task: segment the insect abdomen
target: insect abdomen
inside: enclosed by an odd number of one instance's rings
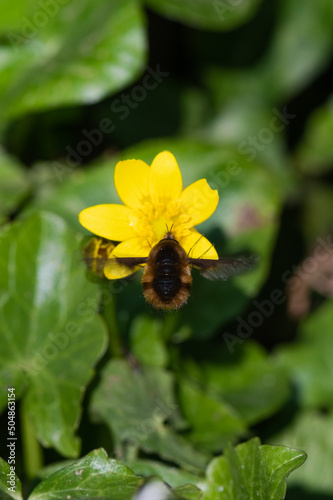
[[[178,308],[185,303],[190,293],[191,284],[192,280],[189,266],[187,265],[185,252],[178,244],[168,241],[164,241],[154,252],[146,266],[142,281],[143,289],[145,297],[154,307],[162,309],[174,309]]]
[[[173,259],[166,255],[162,255],[162,257],[156,264],[156,273],[152,283],[152,286],[157,295],[164,301],[167,302],[171,300],[179,291],[182,285],[181,280],[179,276],[179,259]]]

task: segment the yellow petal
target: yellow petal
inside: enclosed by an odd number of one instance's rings
[[[79,220],[82,226],[101,237],[112,240],[121,241],[133,237],[135,234],[129,222],[129,214],[131,213],[131,209],[122,205],[112,204],[103,204],[87,208],[79,214]]]
[[[193,229],[189,235],[183,238],[179,242],[186,252],[188,257],[196,259],[202,258],[205,259],[218,259],[218,255],[212,243],[197,231]]]
[[[127,160],[125,161],[119,161],[115,167],[114,182],[118,194],[123,203],[129,207],[138,209],[148,196],[148,180],[150,168],[146,163],[141,160]]]
[[[175,157],[169,151],[164,151],[157,155],[153,161],[150,168],[149,181],[149,191],[153,204],[157,207],[165,207],[172,200],[178,199],[182,190],[182,176]]]
[[[122,242],[116,246],[111,255],[111,257],[148,257],[150,252],[151,248],[148,243],[144,238],[139,237],[135,237]]]
[[[218,193],[216,190],[212,190],[205,179],[201,179],[187,187],[182,193],[180,199],[181,205],[181,212],[189,216],[191,220],[191,225],[194,226],[199,224],[209,218],[214,212],[217,206],[219,199]]]
[[[106,278],[111,280],[123,278],[132,274],[138,270],[140,269],[140,265],[133,268],[130,268],[124,265],[118,263],[116,259],[114,258],[110,258],[106,263],[104,269],[104,274]]]

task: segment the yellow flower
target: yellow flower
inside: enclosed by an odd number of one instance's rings
[[[170,152],[164,151],[157,155],[150,166],[141,160],[128,160],[118,162],[115,169],[114,180],[116,189],[121,200],[125,204],[103,204],[87,208],[79,214],[79,221],[84,227],[97,235],[109,240],[121,242],[114,248],[109,257],[148,257],[152,247],[158,243],[170,231],[189,256],[193,258],[218,259],[218,255],[212,244],[194,228],[212,215],[216,208],[219,199],[217,191],[211,189],[205,179],[198,180],[183,190],[182,176],[175,158]],[[107,278],[112,279],[123,277],[124,273],[116,274],[108,273]]]

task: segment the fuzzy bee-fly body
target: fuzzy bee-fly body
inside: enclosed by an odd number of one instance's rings
[[[169,232],[164,239],[154,246],[149,255],[144,271],[142,281],[143,292],[147,301],[156,308],[161,309],[177,309],[183,305],[187,300],[190,294],[192,280],[190,267],[187,262],[187,256],[185,251],[173,237]]]

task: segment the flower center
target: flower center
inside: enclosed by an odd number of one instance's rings
[[[158,240],[159,241],[171,230],[173,225],[173,221],[169,218],[162,216],[152,221],[151,225],[155,236]]]
[[[157,207],[148,202],[143,205],[140,210],[133,211],[130,217],[130,223],[137,235],[147,240],[152,247],[162,239],[163,239],[170,230],[177,240],[180,241],[183,237],[188,235],[192,226],[190,216],[183,213],[178,200],[168,202],[167,207]]]

